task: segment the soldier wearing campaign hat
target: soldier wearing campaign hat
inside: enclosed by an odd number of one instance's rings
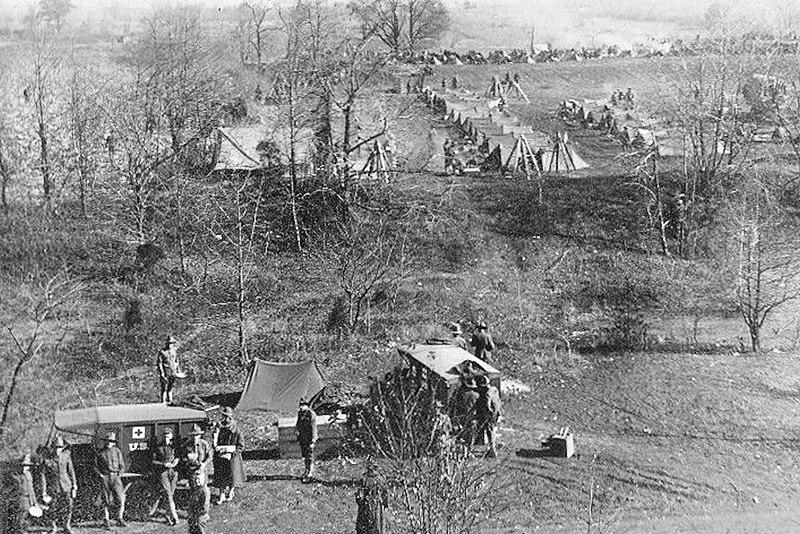
[[[318,438],[316,415],[309,403],[304,397],[300,397],[296,428],[296,434],[304,460],[305,470],[302,477],[303,482],[308,482],[313,478],[314,472],[314,447]]]
[[[74,501],[77,495],[78,484],[71,453],[62,436],[58,435],[53,441],[50,448],[45,452],[40,471],[40,481],[42,497],[42,502],[49,505],[48,515],[52,521],[54,533],[60,523],[66,533],[73,533],[71,522],[73,513]]]
[[[127,526],[124,519],[126,497],[122,476],[126,468],[122,453],[117,446],[116,432],[111,431],[106,434],[104,447],[98,451],[95,457],[95,468],[99,478],[103,501],[105,526],[107,530],[111,530],[110,515],[110,509],[116,500],[118,504],[117,525],[123,527]]]
[[[6,517],[4,523],[8,532],[26,532],[30,517],[40,517],[43,513],[38,504],[35,493],[31,468],[35,465],[30,454],[25,454],[16,465],[9,484],[12,491],[12,496],[8,501],[8,505],[6,509]]]
[[[234,496],[234,488],[243,486],[244,478],[242,458],[242,453],[244,446],[244,441],[242,433],[233,417],[233,409],[226,406],[221,409],[222,420],[215,429],[213,441],[214,445],[214,484],[219,490],[218,504],[232,500]]]

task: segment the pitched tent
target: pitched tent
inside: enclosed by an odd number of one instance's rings
[[[324,380],[315,362],[289,363],[268,362],[256,359],[252,364],[237,409],[241,411],[252,410],[275,411],[285,413],[293,413],[297,409],[299,398],[304,397],[309,400],[321,392],[325,386]]]
[[[219,127],[217,131],[217,151],[214,171],[245,171],[256,170],[264,168],[259,151],[257,147],[266,140],[266,133],[263,128],[244,127],[230,128]]]
[[[568,172],[588,168],[589,166],[575,151],[569,143],[568,138],[566,133],[557,134],[555,143],[547,150],[543,151],[542,156],[542,167],[545,172]]]

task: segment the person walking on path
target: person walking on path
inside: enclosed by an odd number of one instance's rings
[[[165,345],[159,352],[157,363],[159,375],[161,402],[166,403],[173,403],[173,392],[176,379],[179,377],[179,364],[177,352],[177,339],[171,335],[167,339]]]
[[[384,534],[384,521],[385,510],[388,506],[388,491],[385,479],[377,472],[377,468],[373,460],[369,460],[367,466],[365,474],[361,481],[360,486],[356,494],[356,501],[358,508],[356,523],[356,534]]]
[[[302,482],[308,482],[314,477],[314,449],[318,436],[316,414],[311,408],[308,401],[302,397],[299,402],[299,407],[296,426],[296,433],[299,444],[301,448],[301,453],[304,460],[305,469],[302,478]]]
[[[481,375],[476,378],[476,381],[479,397],[475,407],[478,434],[482,442],[484,438],[488,444],[487,455],[491,458],[497,457],[496,441],[496,429],[502,409],[499,393],[495,387],[491,385],[487,376]]]
[[[154,451],[153,459],[154,475],[161,493],[167,504],[168,512],[166,519],[169,525],[176,525],[179,520],[177,513],[174,497],[178,479],[178,475],[175,469],[179,462],[174,439],[174,431],[168,427],[164,430],[163,438]]]
[[[188,504],[188,530],[189,534],[205,534],[208,522],[210,518],[210,491],[206,483],[206,475],[204,471],[195,471],[190,478],[191,491]]]
[[[233,409],[229,407],[223,407],[221,411],[222,415],[222,420],[215,431],[213,440],[214,448],[214,484],[219,490],[218,504],[232,500],[234,496],[234,487],[243,487],[244,477],[242,457],[242,452],[244,448],[244,442],[242,433],[233,417]]]
[[[103,501],[104,518],[106,530],[111,530],[110,515],[110,509],[116,500],[118,504],[117,522],[118,526],[123,527],[127,526],[124,520],[124,516],[126,499],[122,476],[126,469],[122,453],[117,446],[116,432],[108,432],[105,438],[105,447],[97,452],[95,459],[95,467],[99,478]]]
[[[58,434],[54,440],[50,449],[41,466],[40,478],[42,497],[42,502],[50,502],[48,514],[52,520],[53,532],[57,531],[59,524],[67,534],[74,533],[71,525],[74,505],[74,500],[77,495],[78,484],[70,449],[66,447],[63,437]]]
[[[488,325],[484,322],[480,322],[477,327],[477,331],[473,333],[470,342],[471,346],[475,348],[475,356],[480,359],[488,363],[492,363],[492,352],[496,349],[492,337],[488,332]]]

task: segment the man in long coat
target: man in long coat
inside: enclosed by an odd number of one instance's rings
[[[214,484],[219,490],[218,504],[232,500],[234,496],[234,488],[243,486],[244,480],[242,454],[244,443],[243,436],[233,417],[233,410],[229,407],[222,407],[222,419],[214,434]]]
[[[296,434],[304,460],[305,470],[302,477],[303,482],[308,482],[314,477],[314,449],[318,436],[316,417],[316,413],[312,410],[309,403],[305,398],[301,398],[299,402],[299,407],[296,425]]]
[[[473,438],[475,423],[475,407],[479,397],[477,390],[477,386],[474,378],[465,378],[455,396],[452,411],[451,421],[455,426],[456,435],[460,440],[471,442]]]
[[[53,526],[55,532],[59,523],[68,534],[73,532],[71,524],[75,499],[77,495],[78,484],[70,449],[66,447],[63,437],[59,435],[54,440],[51,448],[41,465],[40,478],[42,497],[43,503],[51,499],[49,511]]]
[[[384,534],[384,512],[388,504],[388,492],[385,480],[377,471],[375,464],[369,460],[366,471],[356,495],[356,500],[358,507],[358,513],[356,523],[356,534]]]

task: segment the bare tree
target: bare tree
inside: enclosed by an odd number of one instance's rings
[[[409,52],[414,53],[420,40],[426,38],[439,38],[449,27],[451,22],[448,10],[441,0],[406,0],[406,8],[408,15],[408,48]]]
[[[270,7],[266,4],[258,4],[246,1],[242,3],[242,10],[246,11],[247,15],[243,22],[243,27],[244,37],[248,45],[248,48],[252,48],[256,55],[256,64],[258,68],[262,67],[266,44],[266,37],[269,32],[278,30],[278,27],[268,24],[268,15],[270,11]]]
[[[247,290],[254,268],[254,263],[257,253],[264,254],[268,249],[270,236],[261,217],[263,186],[263,174],[258,172],[255,176],[249,173],[238,183],[234,184],[232,188],[221,187],[215,200],[218,216],[213,223],[212,232],[233,249],[236,271],[237,332],[240,361],[244,366],[250,362],[245,325],[245,314],[249,296]]]
[[[426,38],[438,38],[447,30],[450,24],[449,12],[441,0],[354,0],[349,5],[351,11],[360,21],[363,38],[375,35],[385,44],[394,55],[398,55],[406,51],[415,52],[420,40]]]
[[[49,205],[53,198],[54,192],[54,170],[53,165],[54,153],[53,140],[55,127],[54,122],[58,111],[56,107],[58,103],[57,95],[58,77],[60,73],[62,62],[52,41],[41,27],[37,26],[34,34],[29,83],[25,90],[26,99],[32,107],[34,127],[39,147],[39,161],[38,165],[42,178],[42,190],[45,204]]]
[[[763,325],[776,309],[800,296],[800,287],[798,283],[798,271],[800,267],[796,254],[798,242],[795,238],[796,231],[791,225],[787,214],[777,201],[771,187],[764,178],[753,170],[743,177],[740,187],[728,202],[729,234],[736,266],[735,287],[736,306],[748,329],[752,350],[758,353],[761,349],[761,333]]]
[[[385,44],[394,55],[399,55],[403,51],[405,44],[404,32],[407,25],[407,15],[403,7],[403,0],[355,0],[349,4],[350,11],[358,18],[361,25],[362,36],[366,37],[373,35],[377,36],[380,41]]]
[[[71,74],[68,81],[69,100],[67,110],[69,122],[69,141],[68,168],[77,175],[78,194],[81,213],[85,218],[87,214],[87,197],[91,190],[91,182],[97,166],[97,157],[100,151],[99,137],[98,132],[102,131],[100,120],[101,114],[96,113],[98,104],[95,89],[91,86],[87,77],[86,66],[78,66]]]
[[[82,290],[82,285],[72,280],[63,272],[39,282],[34,282],[33,287],[28,288],[25,283],[20,286],[29,291],[18,299],[9,299],[4,304],[3,308],[9,308],[7,316],[12,317],[1,325],[4,333],[11,342],[13,347],[12,353],[15,357],[0,416],[0,438],[5,438],[15,395],[21,384],[23,371],[26,366],[34,361],[46,347],[55,348],[59,346],[67,332],[71,315],[71,306],[74,300]]]
[[[373,383],[369,402],[360,419],[365,447],[383,462],[393,483],[390,506],[394,509],[392,531],[429,534],[468,534],[479,531],[479,527],[505,506],[505,497],[502,492],[499,469],[474,456],[467,445],[450,436],[448,418],[436,407],[437,389],[433,383],[421,378],[406,378],[397,370],[388,381]]]
[[[670,223],[666,211],[665,193],[662,181],[658,151],[654,147],[642,153],[637,153],[632,156],[638,159],[634,172],[635,180],[632,184],[644,191],[646,198],[646,208],[648,219],[657,232],[662,253],[667,257],[671,256],[667,238],[667,229]]]
[[[385,214],[371,219],[354,213],[350,221],[342,225],[338,233],[339,238],[320,251],[315,253],[320,263],[326,271],[332,273],[343,298],[347,327],[350,333],[354,333],[358,328],[367,303],[378,288],[386,286],[399,280],[401,259],[404,255],[406,247],[404,237],[388,220],[389,216]]]

